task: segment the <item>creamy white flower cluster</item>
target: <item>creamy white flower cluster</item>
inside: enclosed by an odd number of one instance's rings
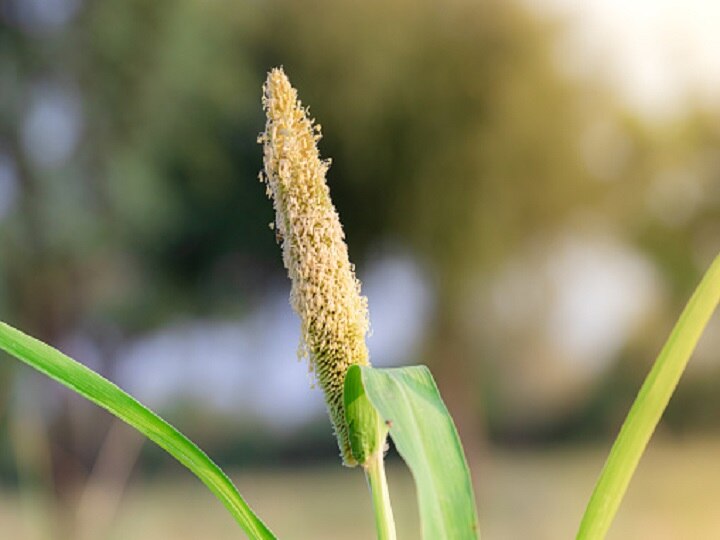
[[[275,68],[269,73],[263,88],[263,106],[267,116],[266,128],[258,139],[264,148],[264,172],[260,176],[273,203],[276,214],[274,226],[283,252],[283,260],[292,283],[291,303],[301,320],[300,356],[308,358],[310,367],[323,391],[345,465],[356,465],[351,453],[343,406],[343,385],[347,368],[352,364],[369,365],[368,354],[365,339],[369,326],[367,299],[361,295],[361,285],[349,260],[347,247],[339,217],[332,203],[326,181],[326,174],[330,163],[320,159],[317,143],[321,137],[320,126],[314,124],[282,69]]]

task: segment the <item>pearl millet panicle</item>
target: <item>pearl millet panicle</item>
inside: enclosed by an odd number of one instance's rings
[[[320,127],[308,116],[283,70],[278,68],[271,70],[263,87],[263,106],[267,116],[265,130],[258,139],[264,148],[264,172],[260,176],[273,203],[276,214],[274,226],[283,251],[283,261],[292,283],[290,301],[301,320],[300,356],[308,358],[310,367],[323,391],[344,463],[349,466],[357,465],[351,452],[343,405],[343,384],[348,367],[354,364],[369,365],[368,354],[365,339],[369,326],[367,299],[361,295],[361,285],[349,260],[347,247],[338,214],[332,203],[326,180],[329,161],[320,159],[317,143],[321,139]]]

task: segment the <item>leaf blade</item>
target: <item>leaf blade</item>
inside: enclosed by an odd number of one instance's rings
[[[351,451],[358,464],[362,466],[380,450],[380,444],[384,445],[387,432],[383,427],[377,411],[368,398],[363,384],[360,366],[353,365],[347,371],[344,383],[343,399],[345,411],[345,417],[348,428]]]
[[[389,426],[389,431],[398,451],[409,466],[416,484],[423,537],[427,539],[448,538],[461,540],[478,538],[478,523],[474,496],[469,470],[458,434],[429,371],[424,365],[401,368],[381,369],[361,366],[364,386],[369,399]]]
[[[643,453],[707,324],[720,301],[720,256],[717,256],[707,271],[682,313],[644,382],[615,441],[585,510],[576,539],[583,540],[604,538],[613,520]]]
[[[225,473],[200,449],[178,430],[113,383],[52,347],[0,321],[0,349],[108,411],[139,431],[169,453],[198,477],[225,506],[252,540],[274,540],[275,536],[259,518],[254,514]]]

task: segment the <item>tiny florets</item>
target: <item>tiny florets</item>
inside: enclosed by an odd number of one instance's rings
[[[323,391],[345,465],[354,465],[344,414],[343,389],[345,375],[350,364],[369,365],[365,336],[369,328],[367,302],[348,256],[348,251],[339,217],[332,203],[325,177],[331,162],[320,159],[317,144],[321,137],[321,128],[308,116],[283,70],[276,67],[269,73],[263,88],[263,106],[267,116],[265,131],[258,138],[264,149],[264,171],[259,178],[265,182],[268,196],[272,199],[276,214],[274,228],[283,253],[283,261],[292,283],[290,300],[301,321],[300,356],[308,358],[310,367]]]

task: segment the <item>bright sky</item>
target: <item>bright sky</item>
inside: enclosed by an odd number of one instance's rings
[[[572,71],[582,74],[601,74],[624,97],[628,104],[651,116],[667,117],[680,112],[690,102],[698,100],[706,104],[718,104],[720,93],[720,0],[525,0],[535,9],[541,12],[559,15],[569,23],[567,33],[559,51],[561,62]]]

